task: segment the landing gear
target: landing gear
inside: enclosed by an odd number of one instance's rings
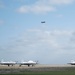
[[[8,63],[8,68],[10,66]]]
[[[30,67],[29,63],[28,66],[29,67]]]
[[[18,66],[21,67],[21,65]]]

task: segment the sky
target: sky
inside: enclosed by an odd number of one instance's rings
[[[75,60],[75,0],[0,0],[0,60],[8,61],[12,60],[13,61],[19,61],[23,60],[26,61],[31,60],[36,61],[38,60],[40,64],[65,64],[71,61],[71,60]],[[41,21],[45,21],[45,23],[41,23]]]

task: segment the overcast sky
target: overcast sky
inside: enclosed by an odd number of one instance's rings
[[[9,60],[18,61],[24,60],[26,61],[30,60],[39,61],[39,63],[44,64],[65,64],[71,61],[71,60],[75,60],[75,0],[0,0],[0,60],[4,59],[6,61],[11,61]],[[45,21],[47,23],[43,24],[41,23],[41,21]]]

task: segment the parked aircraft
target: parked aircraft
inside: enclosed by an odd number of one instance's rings
[[[31,60],[26,62],[24,61],[22,61],[19,66],[21,67],[23,65],[28,65],[28,68],[31,64],[33,66],[37,64],[39,62],[36,62]]]
[[[73,60],[69,63],[67,64],[75,65],[75,61]]]
[[[10,61],[4,62],[3,59],[0,63],[0,65],[8,65],[8,66],[12,65],[12,66],[16,64],[16,62]]]

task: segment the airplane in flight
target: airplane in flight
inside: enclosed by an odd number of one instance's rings
[[[38,64],[38,60],[37,62],[31,60],[26,62],[24,61],[23,61],[20,63],[19,64],[20,68],[22,65],[28,65],[29,68],[31,64],[33,66],[37,64]]]
[[[16,62],[10,61],[6,61],[6,62],[2,60],[0,63],[0,65],[6,65],[10,66],[11,65],[12,66],[16,64]]]
[[[70,63],[67,64],[74,65],[75,65],[75,61],[73,60],[72,59]]]
[[[41,21],[41,23],[45,23],[45,21]]]

